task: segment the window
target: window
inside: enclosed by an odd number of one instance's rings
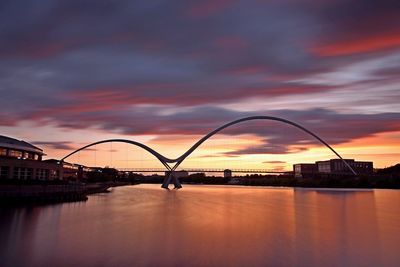
[[[297,173],[301,173],[301,165],[295,165],[295,172]]]
[[[9,156],[12,157],[21,158],[23,153],[21,151],[11,150],[9,152]]]
[[[47,169],[37,169],[36,172],[36,179],[41,180],[47,180],[49,177],[49,170]]]
[[[22,173],[26,172],[22,170],[24,168],[16,167],[13,170],[13,179],[20,179],[22,175]]]
[[[27,168],[26,173],[26,179],[30,180],[33,179],[33,169],[31,168]]]
[[[331,166],[330,162],[319,162],[318,165],[318,171],[321,172],[326,173],[330,173],[331,171]]]
[[[9,178],[9,167],[7,166],[0,166],[0,179],[5,179]]]
[[[13,171],[13,179],[24,180],[32,179],[33,177],[33,169],[31,168],[25,168],[15,167]]]
[[[0,156],[7,156],[7,149],[5,148],[0,148]]]
[[[60,174],[59,170],[50,170],[50,179],[52,180],[57,179],[61,178],[60,177],[59,178]]]
[[[19,179],[24,180],[26,180],[26,168],[20,168],[20,174],[18,175],[20,175]]]
[[[22,169],[18,167],[14,167],[13,172],[13,179],[19,179],[20,175],[20,169]]]

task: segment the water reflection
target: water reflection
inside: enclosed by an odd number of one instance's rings
[[[0,212],[0,232],[2,239],[0,254],[3,266],[396,266],[400,260],[396,247],[400,244],[400,192],[392,190],[360,191],[307,190],[301,189],[209,186],[186,186],[184,190],[167,192],[159,189],[157,184],[116,188],[112,193],[93,196],[86,202],[70,203],[38,207],[6,209],[2,208]]]

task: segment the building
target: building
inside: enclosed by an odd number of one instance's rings
[[[299,163],[301,164],[297,164],[293,165],[293,169],[295,177],[298,178],[306,178],[314,175],[318,172],[317,165],[314,163]]]
[[[224,172],[224,178],[231,178],[232,176],[232,171],[229,169],[225,169]]]
[[[87,168],[87,167],[77,164],[75,164],[63,161],[62,162],[56,159],[46,159],[48,160],[44,160],[44,162],[60,165],[61,166],[63,170],[63,174],[62,178],[65,180],[81,180],[81,179],[86,177],[84,172]]]
[[[173,172],[175,177],[179,179],[180,178],[188,177],[189,175],[189,173],[188,172],[184,170],[179,170],[181,171],[175,171]],[[170,171],[166,171],[165,174],[166,177],[170,175]]]
[[[316,163],[318,170],[319,173],[332,174],[352,174],[351,170],[348,167],[341,159],[329,159],[331,160],[323,161],[317,161]],[[343,159],[359,174],[372,174],[373,172],[373,162],[356,161],[353,159]]]
[[[4,136],[0,136],[0,179],[29,180],[51,180],[62,179],[63,175],[63,166],[56,164],[50,162],[42,161],[42,157],[44,154],[43,150],[27,142]]]
[[[106,167],[107,168],[95,167],[89,167],[84,165],[76,164],[58,160],[56,159],[49,159],[43,161],[55,164],[61,165],[63,169],[63,179],[66,180],[70,180],[74,181],[79,180],[83,180],[88,178],[87,174],[91,172],[104,172],[102,171],[109,169]]]
[[[354,161],[353,165],[352,166],[356,171],[359,174],[373,174],[374,172],[373,162],[365,161]]]
[[[318,161],[314,163],[306,163],[294,164],[293,167],[295,177],[299,178],[308,177],[318,174],[343,175],[352,174],[351,170],[348,167],[341,159],[331,159],[324,161]],[[359,174],[373,174],[373,162],[356,161],[353,159],[343,159]]]

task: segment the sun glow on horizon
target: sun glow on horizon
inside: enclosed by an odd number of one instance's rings
[[[207,141],[195,151],[180,165],[180,169],[191,168],[214,168],[223,169],[227,168],[236,169],[257,169],[284,170],[288,171],[292,170],[292,165],[298,163],[312,163],[316,161],[337,158],[329,149],[324,146],[312,144],[306,145],[307,150],[291,153],[273,154],[275,153],[234,154],[242,149],[256,148],[261,145],[262,138],[252,135],[245,134],[236,136],[219,135]],[[127,144],[114,143],[98,145],[86,151],[81,152],[71,157],[68,161],[89,166],[107,166],[119,168],[163,168],[162,164],[152,155],[140,148]],[[386,167],[398,163],[400,143],[400,132],[389,132],[358,139],[343,144],[333,145],[334,149],[345,158],[352,158],[363,161],[373,161],[376,168]],[[166,137],[160,136],[156,138],[147,137],[148,143],[143,142],[163,155],[172,158],[178,157],[198,140],[200,136],[187,136],[182,139],[178,136]],[[54,154],[65,155],[71,151],[49,149],[47,153],[51,159]],[[287,146],[294,151],[298,148],[298,145]]]

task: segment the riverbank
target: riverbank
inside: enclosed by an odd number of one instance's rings
[[[0,203],[4,205],[13,204],[47,203],[66,202],[79,201],[83,201],[87,200],[87,195],[85,185],[81,184],[67,184],[63,185],[0,185]]]
[[[319,176],[304,178],[288,177],[282,176],[268,177],[254,176],[234,178],[228,184],[233,184],[251,186],[279,186],[292,187],[315,188],[355,188],[378,189],[400,189],[400,177],[396,176],[384,176],[373,175],[369,176]]]
[[[108,192],[109,188],[118,186],[127,185],[127,183],[115,182],[108,182],[106,183],[93,183],[85,184],[81,183],[59,184],[30,184],[8,185],[0,185],[0,205],[19,204],[51,203],[65,202],[84,201],[88,199],[87,195]]]
[[[200,176],[193,176],[181,177],[180,180],[183,185],[188,184],[199,185],[203,184],[214,185],[231,185],[254,186],[294,187],[315,188],[355,188],[388,189],[400,189],[400,175],[361,175],[356,177],[351,175],[343,175],[339,176],[329,175],[300,178],[294,177],[290,175],[255,175],[239,176],[228,178],[224,177]],[[135,180],[136,183],[151,184],[161,184],[164,178],[163,176],[151,177],[147,177],[143,176]]]

